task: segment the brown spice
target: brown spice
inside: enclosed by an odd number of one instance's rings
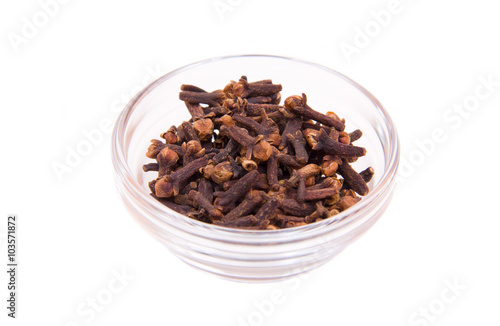
[[[146,156],[157,161],[143,165],[144,172],[157,171],[158,177],[148,184],[153,197],[174,211],[200,221],[227,227],[255,230],[274,230],[305,225],[334,216],[356,204],[369,191],[368,184],[375,173],[371,166],[358,173],[350,164],[366,154],[366,148],[351,145],[362,137],[360,129],[349,132],[345,132],[345,121],[333,112],[321,113],[312,109],[307,103],[306,95],[288,97],[280,106],[282,86],[269,79],[249,83],[245,75],[237,81],[231,81],[223,89],[210,92],[193,85],[182,85],[179,98],[184,101],[192,119],[173,126],[159,136],[164,140],[153,139],[147,151]]]

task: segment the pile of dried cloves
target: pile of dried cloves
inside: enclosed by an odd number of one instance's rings
[[[158,177],[149,183],[152,196],[170,208],[193,219],[228,227],[262,230],[271,230],[304,225],[333,216],[357,203],[369,190],[367,184],[375,173],[371,166],[358,174],[349,164],[366,154],[366,149],[352,144],[362,136],[360,129],[349,133],[345,131],[345,121],[332,112],[324,114],[314,110],[308,105],[306,95],[289,97],[280,106],[282,86],[267,79],[249,83],[245,75],[236,82],[232,81],[221,90],[208,92],[194,85],[182,85],[179,97],[185,104],[192,118],[177,126],[173,126],[160,135],[163,140],[153,139],[146,156],[157,161],[143,166],[144,171],[158,171]]]

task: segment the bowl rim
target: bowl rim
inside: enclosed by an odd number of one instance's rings
[[[152,217],[171,225],[174,217],[185,225],[176,225],[176,227],[184,231],[188,231],[194,227],[198,231],[196,235],[211,239],[219,239],[225,236],[231,237],[235,235],[241,237],[248,235],[257,241],[261,240],[268,241],[270,236],[276,240],[293,234],[308,233],[318,231],[329,232],[342,229],[357,221],[364,214],[360,214],[372,206],[382,194],[386,193],[389,188],[395,183],[400,155],[400,144],[396,128],[390,116],[377,98],[362,86],[343,74],[331,68],[312,62],[291,57],[263,54],[243,54],[214,57],[188,64],[171,71],[153,81],[129,101],[116,120],[112,135],[112,160],[117,180],[123,184],[129,192],[133,192],[134,198],[140,198],[151,207],[145,207],[149,214],[150,209],[163,214],[152,216],[147,216],[148,220]],[[386,161],[384,173],[376,185],[362,200],[352,207],[336,215],[335,219],[329,218],[302,226],[273,230],[254,230],[231,228],[203,222],[190,218],[173,210],[162,204],[144,191],[143,187],[135,179],[132,172],[126,163],[123,145],[124,140],[119,138],[125,131],[128,122],[135,108],[149,93],[166,80],[183,72],[198,66],[222,60],[247,58],[256,57],[289,61],[312,66],[336,75],[356,88],[368,98],[383,117],[386,122],[385,126],[388,138],[394,141],[389,143],[390,157]]]

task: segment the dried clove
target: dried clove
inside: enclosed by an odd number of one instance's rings
[[[237,81],[231,81],[222,89],[208,92],[198,86],[185,84],[181,86],[179,97],[184,103],[192,119],[170,127],[160,135],[162,140],[152,139],[145,156],[157,162],[143,164],[144,172],[157,171],[157,178],[148,183],[152,197],[169,208],[192,219],[221,226],[251,230],[275,230],[305,225],[334,216],[354,205],[369,192],[368,185],[374,174],[374,169],[369,167],[358,173],[350,164],[367,153],[365,148],[352,145],[363,135],[359,129],[349,132],[345,131],[345,121],[333,112],[321,113],[312,109],[308,104],[306,95],[290,96],[280,106],[282,86],[269,79],[250,82],[245,75]]]
[[[351,145],[347,145],[340,142],[332,139],[324,130],[321,130],[319,136],[314,139],[318,142],[311,148],[314,150],[321,150],[329,154],[336,155],[343,157],[358,157],[366,155],[366,149],[362,147],[359,147]]]
[[[323,174],[328,177],[330,177],[336,174],[339,165],[342,164],[342,160],[338,156],[332,155],[326,155],[323,157],[323,161],[320,166]]]
[[[225,162],[220,163],[215,166],[210,176],[212,180],[213,181],[218,184],[222,184],[227,181],[231,179],[233,176],[233,168],[230,162],[229,161],[225,161]]]
[[[241,78],[240,80],[233,85],[232,90],[233,94],[237,97],[245,98],[251,96],[262,96],[273,95],[280,92],[282,90],[282,86],[273,84],[266,81],[257,82],[249,83],[245,79]]]
[[[306,164],[309,160],[309,156],[306,149],[306,143],[303,134],[300,130],[298,130],[293,134],[287,134],[287,138],[294,148],[296,160],[301,164]]]
[[[251,130],[257,134],[264,136],[264,140],[268,141],[273,145],[277,145],[281,142],[281,137],[279,133],[279,129],[277,125],[273,120],[269,119],[264,110],[262,110],[262,123],[259,123],[252,119],[239,114],[233,115],[232,119],[239,124]]]
[[[285,184],[289,187],[295,187],[300,182],[298,181],[304,180],[305,182],[305,179],[311,176],[315,176],[321,172],[320,167],[315,164],[308,164],[300,169],[296,170]]]
[[[207,157],[203,157],[193,161],[187,165],[157,180],[155,187],[155,194],[159,197],[169,198],[169,197],[177,195],[181,187],[182,183],[186,182],[189,178],[198,172],[200,168],[207,165],[208,161]]]
[[[186,141],[187,142],[193,140],[199,141],[201,139],[199,139],[197,134],[194,129],[192,124],[186,121],[184,121],[180,126],[178,132],[180,134],[180,138]]]
[[[209,202],[213,202],[213,188],[212,184],[208,180],[204,178],[200,178],[199,181],[198,186],[198,190]]]
[[[264,200],[263,192],[261,191],[252,190],[247,194],[245,198],[237,207],[233,209],[227,214],[223,218],[224,221],[229,221],[234,220],[242,216],[244,216],[250,213],[260,206]]]
[[[179,93],[179,99],[186,102],[198,104],[207,104],[210,106],[218,106],[222,104],[226,98],[225,93],[221,90],[217,90],[211,93],[203,92],[183,91]]]
[[[160,151],[157,156],[158,168],[158,177],[161,178],[166,175],[171,173],[173,170],[173,168],[177,162],[179,158],[179,157],[175,152],[170,149],[166,147]]]
[[[201,105],[197,103],[185,102],[185,104],[188,110],[192,117],[193,122],[194,121],[198,121],[196,120],[201,119],[205,116],[205,114]]]
[[[267,162],[267,172],[266,170],[268,184],[271,186],[272,190],[277,191],[279,187],[278,171],[279,167],[278,155],[279,151],[276,147],[272,147],[272,152]]]
[[[157,163],[148,163],[143,165],[143,171],[145,172],[154,171],[158,171],[159,169],[159,164]]]
[[[270,156],[272,152],[271,146],[268,142],[264,140],[262,135],[255,137],[250,136],[247,130],[236,126],[232,126],[228,128],[223,125],[220,130],[224,132],[227,128],[230,137],[243,146],[244,155],[247,160],[250,160],[252,156],[261,161],[266,161]]]
[[[199,192],[192,190],[189,194],[189,198],[195,202],[199,207],[205,209],[207,212],[210,218],[214,220],[218,220],[222,219],[223,215],[220,207],[213,206],[209,200]]]
[[[259,173],[255,170],[248,173],[244,176],[226,192],[215,192],[213,196],[219,197],[214,201],[219,205],[224,206],[236,201],[247,193],[251,189],[253,184],[256,180],[259,175]]]
[[[349,136],[351,143],[361,138],[363,134],[361,130],[357,129],[350,133],[349,132]]]
[[[286,198],[281,201],[281,205],[280,206],[281,210],[287,214],[302,216],[306,216],[313,213],[315,210],[315,206],[309,202],[306,202],[300,203],[296,200],[292,198]]]
[[[197,135],[199,140],[202,141],[207,141],[211,139],[214,128],[214,124],[212,120],[207,118],[206,119],[202,119],[194,121],[193,124],[193,128]]]
[[[326,115],[314,110],[307,105],[307,98],[305,94],[302,94],[302,97],[298,96],[294,96],[290,97],[285,100],[285,107],[294,113],[302,116],[305,118],[314,120],[328,126],[333,127],[339,131],[344,130],[345,126],[343,122],[328,115]]]
[[[178,136],[177,135],[177,127],[175,126],[171,126],[168,130],[160,135],[161,138],[165,139],[166,143],[169,144],[175,144],[179,142],[180,140]]]
[[[357,193],[363,196],[367,194],[369,191],[368,185],[361,175],[355,171],[346,159],[342,159],[342,163],[339,167],[339,173],[343,176],[344,180],[351,188],[353,190]]]
[[[287,137],[282,137],[281,140],[281,144],[280,142],[279,149],[281,150],[287,147],[288,141],[287,135],[293,135],[300,131],[302,126],[302,118],[300,117],[295,117],[293,118],[288,120],[288,121],[283,132],[283,134]]]
[[[204,156],[206,151],[205,150],[201,145],[199,141],[195,140],[191,140],[191,141],[182,144],[181,147],[182,152],[184,153],[182,157],[183,157],[183,166],[187,165],[191,162],[196,159]]]

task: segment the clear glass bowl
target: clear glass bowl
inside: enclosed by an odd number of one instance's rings
[[[373,225],[382,214],[390,201],[399,160],[399,144],[396,129],[391,119],[377,99],[360,85],[334,70],[315,64],[291,58],[257,55],[220,57],[194,63],[171,72],[158,79],[134,97],[119,116],[112,137],[112,157],[118,190],[130,213],[145,229],[185,262],[195,267],[228,279],[248,281],[272,281],[306,272],[327,262]],[[181,84],[192,84],[208,90],[220,89],[231,80],[236,80],[242,75],[247,75],[250,81],[270,78],[276,83],[283,84],[282,99],[295,94],[306,93],[310,107],[322,112],[333,111],[346,120],[346,132],[361,129],[364,135],[356,144],[367,148],[367,155],[353,165],[359,171],[371,165],[375,170],[375,176],[369,184],[371,192],[354,206],[334,217],[304,226],[286,229],[257,231],[226,228],[197,221],[171,210],[152,198],[147,183],[156,175],[143,172],[141,165],[152,162],[144,155],[151,139],[156,138],[170,127],[190,118],[183,102],[178,99]]]

